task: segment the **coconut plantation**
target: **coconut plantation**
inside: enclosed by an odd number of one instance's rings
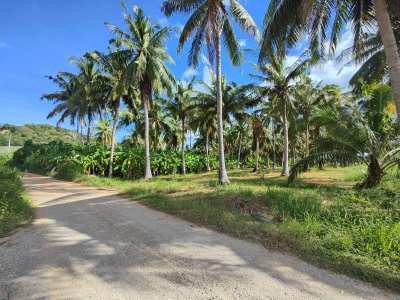
[[[7,15],[1,21],[10,32],[8,42],[0,40],[0,52],[6,59],[0,98],[5,109],[0,118],[0,299],[399,299],[400,288],[400,0],[269,0],[263,1],[215,0],[101,1],[84,0],[81,7],[62,1],[25,3],[17,10],[12,0],[4,4],[7,11],[26,17],[19,26]],[[31,45],[31,54],[39,57],[27,63],[17,46],[29,39],[21,27],[28,20],[33,28],[26,29],[44,45]],[[22,75],[19,85],[13,80],[20,68],[28,68],[29,76]]]

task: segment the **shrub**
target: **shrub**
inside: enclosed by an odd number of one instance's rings
[[[67,144],[59,141],[46,144],[37,145],[29,141],[20,149],[14,153],[13,160],[14,165],[21,169],[36,173],[45,174],[51,172],[55,172],[59,178],[66,176],[64,179],[80,174],[92,174],[102,176],[107,174],[110,155],[110,150],[106,147],[102,145]],[[141,147],[132,147],[125,145],[117,145],[115,152],[114,162],[113,166],[114,176],[131,179],[132,178],[141,178],[144,174],[144,149]],[[152,170],[154,175],[164,175],[175,174],[181,170],[181,163],[180,152],[174,150],[166,149],[166,150],[151,151],[151,158]],[[195,173],[202,172],[207,170],[207,160],[204,154],[193,151],[186,151],[185,155],[186,169],[188,173]],[[216,156],[210,155],[209,159],[210,167],[215,170],[218,166],[218,160]],[[237,166],[237,161],[233,160],[231,161],[227,160],[227,166],[232,168]],[[69,170],[62,170],[65,168]]]
[[[6,158],[0,156],[0,237],[3,236],[16,227],[22,224],[31,218],[32,214],[32,210],[27,199],[23,195],[24,190],[22,184],[20,177],[17,171],[8,165]]]
[[[75,161],[71,160],[67,160],[60,162],[57,166],[57,170],[55,176],[56,178],[64,180],[73,180],[83,174],[83,170],[82,165],[81,165]]]

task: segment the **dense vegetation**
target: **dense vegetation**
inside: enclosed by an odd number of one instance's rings
[[[21,148],[15,151],[13,158],[13,164],[22,170],[43,174],[53,174],[60,178],[69,179],[73,179],[83,174],[92,175],[104,176],[108,174],[111,151],[107,146],[100,145],[72,144],[64,143],[60,141],[47,144],[33,144],[30,140]],[[113,166],[113,175],[127,179],[142,178],[144,175],[144,162],[143,157],[144,151],[143,147],[133,147],[129,145],[118,145],[115,150],[115,156]],[[176,174],[182,169],[180,152],[172,149],[164,149],[151,153],[152,159],[152,169],[155,175],[163,175]],[[197,151],[185,151],[185,162],[187,172],[196,173],[207,171],[208,168],[212,169],[216,169],[218,165],[217,157],[213,155],[206,158],[205,155]],[[238,164],[238,160],[228,160],[227,164],[229,168],[235,168]],[[242,165],[251,165],[254,163],[250,158],[249,161],[242,162]]]
[[[25,195],[20,176],[17,170],[9,165],[9,157],[5,155],[0,155],[0,237],[4,236],[16,227],[27,223],[32,218],[32,210],[28,201]]]
[[[399,290],[400,232],[398,171],[400,164],[399,116],[400,112],[400,62],[398,53],[399,37],[393,30],[399,23],[399,12],[383,0],[372,1],[360,6],[360,1],[330,1],[323,7],[316,1],[271,1],[261,35],[251,16],[237,0],[226,1],[218,0],[165,0],[161,10],[168,16],[177,13],[192,13],[180,34],[178,51],[192,38],[188,60],[192,68],[198,64],[203,44],[208,56],[208,64],[215,67],[210,82],[196,81],[177,81],[167,66],[173,61],[164,44],[173,29],[154,24],[138,6],[131,11],[125,6],[125,29],[106,23],[114,36],[109,43],[107,52],[91,51],[71,61],[77,66],[77,73],[61,72],[48,78],[58,87],[56,92],[45,94],[42,98],[55,104],[48,117],[59,117],[59,123],[68,120],[78,128],[75,143],[53,142],[41,145],[28,142],[14,154],[13,163],[21,169],[55,175],[60,178],[75,179],[94,185],[110,185],[151,206],[240,237],[255,239],[266,244],[287,248],[312,261]],[[353,22],[354,46],[342,53],[341,58],[348,57],[363,65],[350,81],[352,90],[343,92],[339,86],[313,82],[309,74],[312,67],[328,54],[326,45],[333,54],[346,22]],[[233,64],[238,66],[243,60],[242,50],[234,32],[233,22],[259,41],[259,56],[249,83],[241,84],[229,81],[229,76],[223,76],[221,63],[222,41]],[[305,32],[309,35],[309,45],[293,64],[288,63],[289,51]],[[115,141],[119,128],[129,128],[133,131],[121,144]],[[373,25],[380,30],[371,34],[365,31]],[[355,175],[345,181],[345,171]],[[146,181],[126,180],[143,177]],[[276,167],[282,167],[279,177]]]
[[[22,146],[27,140],[32,140],[36,143],[48,143],[55,140],[60,140],[66,142],[71,142],[75,140],[77,136],[73,132],[69,130],[48,125],[29,124],[21,126],[17,126],[5,124],[0,125],[0,146],[8,146],[10,138],[10,142],[11,146]]]

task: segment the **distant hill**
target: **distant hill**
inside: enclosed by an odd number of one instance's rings
[[[54,126],[49,125],[35,124],[29,124],[21,126],[18,126],[6,124],[2,124],[0,127],[0,146],[4,146],[8,145],[8,133],[3,131],[6,129],[10,129],[12,132],[11,145],[16,146],[22,146],[26,140],[31,140],[35,143],[47,143],[54,140],[61,140],[65,142],[71,142],[75,140],[75,134],[73,131],[62,128],[58,128]]]

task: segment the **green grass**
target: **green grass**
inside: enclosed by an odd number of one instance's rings
[[[0,155],[0,237],[4,237],[17,227],[26,224],[31,220],[33,212],[29,202],[25,194],[19,173],[7,164],[8,156]]]
[[[151,207],[234,236],[259,242],[268,247],[276,248],[293,253],[315,264],[366,280],[381,286],[400,291],[400,185],[395,173],[387,175],[380,187],[372,190],[358,191],[351,187],[362,177],[364,170],[361,166],[344,168],[328,168],[324,170],[313,170],[305,174],[295,183],[288,186],[285,178],[280,177],[278,172],[271,172],[267,174],[254,174],[247,170],[236,170],[230,172],[231,185],[219,186],[216,181],[216,173],[164,176],[158,177],[148,182],[140,180],[134,181],[93,177],[80,177],[78,181],[92,186],[116,188],[133,199]]]

